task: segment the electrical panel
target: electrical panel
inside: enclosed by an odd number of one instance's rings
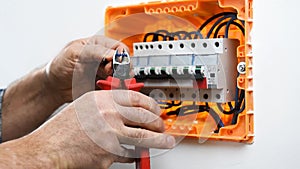
[[[166,127],[166,132],[179,136],[184,136],[201,139],[218,140],[252,143],[254,138],[253,121],[253,103],[252,46],[250,34],[252,27],[252,0],[170,0],[166,1],[157,1],[126,6],[106,8],[106,20],[105,35],[124,42],[130,49],[131,61],[135,78],[139,82],[144,83],[144,87],[139,91],[158,101],[162,109],[162,114]]]

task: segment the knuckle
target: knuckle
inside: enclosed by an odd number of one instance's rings
[[[118,111],[117,111],[114,109],[106,109],[106,110],[102,112],[103,117],[107,118],[111,118],[112,116],[116,121],[117,119],[119,114]]]
[[[141,99],[143,99],[139,93],[132,91],[129,92],[130,101],[133,107],[134,106],[139,106],[140,105]]]
[[[102,159],[101,161],[102,162],[98,164],[99,168],[103,169],[107,169],[111,166],[114,161],[114,155],[113,154],[109,154],[109,155]],[[95,160],[96,162],[96,159]]]
[[[164,123],[162,119],[158,117],[156,120],[155,125],[155,126],[157,130],[158,131],[163,132],[165,129]]]
[[[152,98],[149,97],[150,101],[149,100],[150,105],[150,109],[157,115],[159,116],[161,114],[161,110],[159,106],[156,101]]]
[[[72,46],[68,46],[65,50],[65,52],[68,56],[69,55],[77,56],[78,54],[78,47],[74,45],[70,45]]]
[[[138,107],[137,110],[138,115],[137,116],[139,117],[138,122],[141,123],[148,123],[149,121],[149,117],[147,113],[143,108]]]
[[[133,136],[136,138],[146,138],[147,137],[146,130],[144,129],[137,129],[137,133],[136,131]]]

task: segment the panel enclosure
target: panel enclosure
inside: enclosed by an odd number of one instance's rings
[[[254,138],[253,95],[253,72],[251,32],[253,20],[252,0],[171,0],[167,1],[156,1],[127,6],[107,7],[105,18],[105,35],[123,42],[129,47],[136,78],[146,84],[142,92],[158,100],[162,107],[162,117],[165,122],[167,132],[171,134],[203,139],[252,143]],[[191,122],[187,122],[192,114],[194,118]],[[205,129],[207,125],[212,127]]]

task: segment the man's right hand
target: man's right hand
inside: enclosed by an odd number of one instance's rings
[[[133,150],[123,147],[122,144],[133,145],[141,147],[164,148],[173,148],[175,145],[175,139],[171,136],[161,133],[164,131],[164,125],[162,119],[159,117],[160,113],[160,108],[153,99],[137,92],[121,90],[113,91],[96,91],[85,94],[64,109],[56,116],[31,134],[23,138],[0,145],[5,147],[13,151],[15,156],[22,156],[15,165],[22,165],[13,167],[14,168],[35,166],[37,168],[107,168],[114,162],[133,162],[135,156]],[[35,161],[36,165],[31,162]],[[29,150],[28,146],[32,147]]]

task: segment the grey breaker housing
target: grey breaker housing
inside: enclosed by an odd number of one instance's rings
[[[228,39],[218,38],[216,39],[202,39],[188,40],[166,41],[148,42],[134,43],[133,48],[134,56],[131,58],[134,69],[135,76],[138,81],[144,83],[145,85],[141,92],[150,96],[157,100],[170,100],[193,101],[211,102],[222,103],[233,101],[235,99],[236,91],[237,76],[238,74],[236,69],[237,63],[237,48],[239,44],[239,41],[235,39]],[[205,87],[195,87],[196,82],[199,82],[205,85]]]

